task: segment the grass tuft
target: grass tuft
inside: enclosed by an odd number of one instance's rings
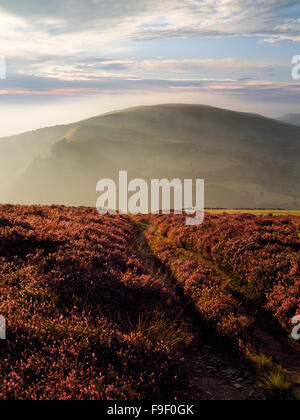
[[[275,364],[270,356],[267,355],[262,352],[258,353],[251,353],[250,358],[255,365],[259,374],[258,378],[260,383],[271,393],[274,397],[282,399],[287,398],[291,389],[293,385],[293,381],[288,372],[280,365]]]
[[[192,343],[193,339],[193,335],[189,332],[187,328],[182,321],[175,320],[171,320],[163,313],[157,310],[152,314],[140,314],[139,317],[138,324],[136,332],[142,333],[146,337],[150,340],[155,343],[160,342],[164,342],[167,346],[172,347],[179,344],[184,344],[188,346]]]
[[[280,366],[274,366],[272,369],[263,373],[260,378],[262,383],[269,391],[281,394],[286,392],[290,390],[292,386],[292,384],[287,374],[284,369]]]
[[[258,370],[265,369],[272,369],[273,367],[273,363],[272,358],[268,356],[262,352],[258,353],[252,353],[250,354],[250,358],[252,361],[256,366]]]

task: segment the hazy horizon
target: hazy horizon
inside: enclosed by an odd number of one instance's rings
[[[298,1],[275,0],[253,4],[234,0],[223,1],[216,4],[210,0],[195,1],[187,0],[142,0],[138,2],[130,0],[125,3],[120,0],[87,1],[83,4],[78,0],[63,2],[55,0],[48,4],[40,0],[32,0],[28,2],[2,0],[0,7],[0,22],[1,26],[0,55],[6,58],[7,80],[0,80],[0,110],[2,119],[0,137],[54,125],[73,122],[110,111],[143,105],[152,105],[164,103],[187,103],[208,105],[245,112],[256,113],[275,118],[285,114],[299,113],[300,83],[292,78],[292,57],[299,55],[300,32],[299,27],[300,5]]]
[[[14,131],[14,127],[10,127],[6,130],[0,127],[0,138],[11,137],[45,128],[50,128],[59,125],[68,125],[106,114],[107,113],[126,110],[131,108],[140,107],[156,106],[172,104],[183,105],[194,105],[207,106],[232,111],[260,115],[264,117],[277,120],[286,115],[294,115],[298,114],[294,112],[290,113],[286,111],[279,114],[274,112],[268,115],[258,111],[257,108],[242,109],[238,107],[232,107],[220,106],[212,104],[192,102],[179,102],[174,100],[173,102],[158,103],[154,101],[144,102],[137,101],[137,102],[127,106],[126,105],[117,107],[106,106],[98,107],[102,110],[98,112],[92,110],[94,109],[82,111],[79,106],[77,112],[73,112],[77,109],[71,107],[72,113],[60,116],[60,115],[46,117],[38,122],[24,121],[24,129]]]

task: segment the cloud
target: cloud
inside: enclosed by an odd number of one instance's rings
[[[66,1],[54,0],[46,2],[42,0],[1,0],[1,7],[4,13],[14,17],[17,26],[16,18],[23,24],[31,26],[31,32],[40,36],[39,41],[50,45],[53,38],[65,40],[72,34],[84,34],[88,39],[78,39],[78,49],[90,40],[96,41],[95,35],[98,35],[98,42],[125,38],[138,40],[177,37],[189,37],[237,35],[242,36],[254,35],[267,39],[288,39],[300,42],[300,30],[299,26],[300,4],[298,0],[218,0],[160,0],[70,0]]]
[[[158,39],[173,37],[197,37],[237,35],[259,35],[259,42],[275,43],[283,39],[300,40],[299,18],[300,14],[300,4],[298,0],[204,0],[87,0],[70,0],[66,1],[56,0],[49,2],[42,0],[2,0],[0,7],[0,54],[6,56],[10,73],[30,74],[38,76],[56,77],[62,80],[81,80],[114,76],[137,77],[142,72],[169,72],[186,73],[214,71],[244,71],[248,69],[251,72],[274,71],[274,65],[257,61],[239,60],[233,58],[223,59],[156,60],[150,59],[138,60],[134,58],[136,45],[131,40]],[[132,56],[132,60],[119,60],[121,55]],[[257,76],[250,73],[250,77]]]
[[[108,60],[104,58],[87,57],[83,60],[65,56],[64,60],[55,60],[55,57],[43,57],[42,61],[32,62],[32,60],[15,63],[14,68],[17,74],[32,74],[36,76],[54,78],[61,80],[92,80],[105,78],[109,77],[138,79],[143,74],[160,74],[165,72],[170,73],[180,73],[194,76],[195,73],[204,75],[211,72],[221,75],[226,72],[231,72],[235,71],[240,72],[269,72],[274,71],[279,68],[273,64],[259,61],[243,60],[231,58],[225,59],[213,59],[165,60],[161,59],[157,60],[140,60],[112,59]]]
[[[257,70],[270,70],[274,67],[268,63],[261,62],[248,60],[243,60],[231,58],[226,59],[201,59],[179,60],[165,60],[143,61],[139,63],[136,63],[137,68],[141,68],[147,70],[165,70],[175,72],[181,72],[208,71],[212,70],[217,71],[224,71],[252,69]]]
[[[4,88],[0,88],[0,101],[23,101],[27,100],[29,101],[38,100],[42,101],[55,100],[70,97],[76,98],[81,97],[90,97],[105,94],[117,95],[131,93],[142,93],[146,96],[155,92],[160,93],[177,92],[180,94],[187,92],[225,96],[244,98],[245,100],[273,102],[292,102],[299,103],[300,89],[300,85],[295,83],[262,81],[247,79],[243,80],[207,78],[156,78],[138,77],[134,78],[114,77],[104,77],[99,79],[83,80],[62,80],[24,75],[17,75],[9,81],[9,84]]]
[[[0,97],[10,99],[36,97],[40,98],[98,94],[104,92],[163,90],[190,89],[245,96],[266,95],[267,99],[281,95],[300,98],[298,86],[273,81],[270,86],[266,80],[275,77],[275,73],[282,70],[279,65],[257,60],[230,58],[202,58],[184,59],[179,59],[174,51],[175,59],[157,59],[137,51],[139,41],[172,38],[226,37],[231,36],[257,36],[259,42],[275,44],[285,39],[300,42],[300,0],[106,0],[50,0],[2,0],[0,7],[0,55],[6,55],[8,66],[8,80],[0,86]]]

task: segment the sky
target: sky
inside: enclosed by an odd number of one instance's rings
[[[67,0],[0,0],[0,66],[0,112],[1,118],[0,137],[46,126],[72,122],[109,111],[133,106],[163,103],[199,103],[246,112],[257,112],[274,118],[289,113],[300,113],[300,81],[292,78],[292,58],[300,54],[300,0]],[[6,62],[6,79],[1,78],[1,70]]]

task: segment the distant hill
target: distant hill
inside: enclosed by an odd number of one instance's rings
[[[95,205],[97,197],[95,187],[99,178],[116,178],[119,170],[128,170],[130,178],[142,177],[149,181],[153,178],[204,178],[206,182],[206,206],[228,208],[279,208],[300,209],[300,128],[256,115],[241,113],[204,106],[192,105],[161,105],[134,108],[102,115],[70,125],[43,129],[38,131],[0,140],[0,154],[4,165],[0,170],[0,178],[6,180],[6,191],[0,191],[0,202],[49,204],[54,203],[70,205]]]
[[[284,116],[279,119],[281,121],[286,123],[295,125],[300,126],[300,114],[291,114]]]
[[[42,156],[50,156],[50,149],[70,128],[70,126],[58,126],[56,127],[46,128],[10,137],[0,138],[0,201],[3,201],[3,196],[4,192],[11,192],[12,186],[24,172],[25,170],[35,158]]]

